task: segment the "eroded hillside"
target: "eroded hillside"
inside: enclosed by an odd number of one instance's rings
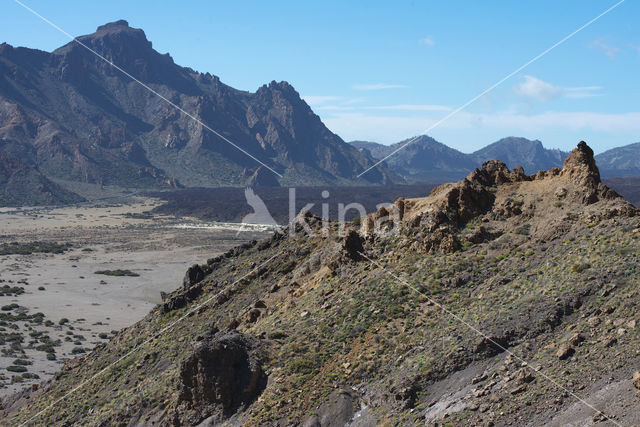
[[[562,167],[527,177],[521,169],[510,171],[500,162],[488,162],[459,183],[437,187],[428,198],[397,200],[398,233],[389,233],[391,209],[383,209],[363,220],[363,231],[350,224],[344,238],[338,232],[340,224],[331,224],[331,233],[324,235],[320,218],[302,215],[310,229],[294,223],[296,233],[278,232],[271,239],[239,247],[187,272],[183,286],[139,322],[85,356],[69,361],[54,380],[4,402],[4,424],[173,425],[213,424],[248,425],[359,425],[451,422],[456,425],[553,425],[605,421],[628,425],[640,423],[632,374],[640,367],[638,319],[640,234],[638,210],[601,183],[591,149],[581,142]]]

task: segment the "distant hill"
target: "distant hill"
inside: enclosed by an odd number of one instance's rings
[[[640,176],[640,142],[612,149],[595,156],[597,162],[601,172],[605,176]]]
[[[625,198],[635,205],[640,208],[640,177],[615,177],[613,178],[608,178],[604,180],[605,184],[612,188]]]
[[[477,166],[473,158],[443,144],[428,136],[424,135],[419,137],[385,161],[390,168],[410,181],[437,180],[443,181],[456,180],[465,176]],[[387,146],[373,142],[354,141],[350,143],[378,160],[383,158],[407,143],[409,139]]]
[[[410,181],[446,181],[460,179],[473,169],[481,166],[483,162],[490,160],[500,160],[512,168],[522,165],[528,175],[554,167],[561,167],[568,153],[561,150],[545,148],[540,140],[531,140],[520,137],[506,137],[470,154],[466,154],[445,145],[428,136],[423,135],[385,161],[392,169]],[[640,142],[612,149],[595,156],[602,177],[640,177]],[[405,144],[407,140],[390,145],[385,145],[369,141],[355,141],[349,142],[368,155],[378,160],[383,158]]]
[[[563,161],[569,153],[556,149],[546,149],[539,140],[529,140],[525,138],[517,137],[507,137],[489,145],[471,154],[477,165],[481,165],[484,161],[493,160],[499,160],[505,163],[511,168],[522,166],[527,174],[533,174],[540,170],[546,170],[552,167],[562,167]]]
[[[372,165],[374,161],[327,129],[290,84],[275,81],[261,87],[254,93],[237,90],[221,82],[218,77],[178,66],[168,54],[159,54],[141,29],[131,28],[125,20],[100,26],[95,33],[79,37],[78,40],[153,89],[283,175],[275,181],[264,176],[269,171],[254,160],[141,86],[77,43],[72,42],[50,53],[6,44],[0,45],[0,137],[10,152],[29,153],[30,158],[17,159],[46,178],[132,187],[240,186],[253,182],[265,182],[269,185],[361,185],[402,183],[401,178],[382,166],[357,179],[357,174]],[[40,190],[34,187],[24,189],[35,194]],[[25,199],[15,194],[16,204]]]

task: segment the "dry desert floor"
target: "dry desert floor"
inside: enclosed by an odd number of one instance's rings
[[[151,198],[129,198],[126,203],[85,205],[76,207],[24,209],[0,208],[0,251],[15,248],[34,247],[34,241],[69,247],[62,253],[0,254],[0,395],[5,395],[36,383],[54,374],[66,359],[90,350],[94,346],[110,338],[113,332],[136,322],[161,300],[160,291],[169,292],[179,286],[189,264],[200,263],[245,241],[266,236],[268,231],[259,227],[246,230],[232,224],[203,225],[191,218],[153,216],[146,213],[159,203]],[[138,276],[113,276],[95,273],[116,270],[130,271]]]

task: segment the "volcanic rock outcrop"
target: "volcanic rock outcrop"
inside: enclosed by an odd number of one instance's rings
[[[368,216],[364,223],[366,232],[375,234],[388,228],[395,214],[402,221],[402,232],[411,239],[416,250],[427,252],[441,251],[452,252],[462,248],[455,234],[472,219],[482,215],[487,227],[501,234],[501,229],[521,226],[526,223],[537,232],[532,235],[542,238],[553,237],[548,232],[558,226],[558,221],[576,221],[569,209],[574,205],[590,205],[600,201],[606,207],[604,215],[636,215],[637,209],[601,182],[599,172],[594,159],[593,150],[582,140],[566,159],[562,170],[555,168],[528,176],[520,166],[510,171],[503,162],[493,160],[486,162],[460,182],[446,184],[436,187],[427,198],[399,199],[392,207],[382,208],[377,212]],[[603,211],[595,209],[593,214],[601,217]],[[556,224],[549,229],[545,225]],[[554,197],[545,197],[551,192]],[[552,205],[549,200],[557,200]]]
[[[195,345],[191,354],[182,362],[180,370],[180,399],[184,410],[179,417],[190,423],[198,423],[205,415],[212,421],[227,418],[242,407],[251,404],[267,386],[267,376],[262,369],[257,340],[231,329],[225,332],[213,332]]]

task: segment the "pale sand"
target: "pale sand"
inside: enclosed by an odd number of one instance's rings
[[[128,326],[144,317],[156,304],[161,303],[160,291],[170,292],[180,286],[186,269],[194,263],[204,263],[208,259],[244,241],[267,236],[269,232],[256,228],[238,233],[237,225],[200,225],[191,218],[156,217],[151,219],[126,217],[125,214],[139,214],[152,208],[157,201],[137,198],[133,203],[125,205],[17,211],[13,209],[0,209],[0,244],[14,241],[27,242],[38,240],[72,244],[73,248],[64,254],[0,255],[0,278],[6,281],[0,285],[23,286],[26,293],[16,296],[0,296],[0,305],[16,303],[30,314],[41,312],[56,325],[48,327],[39,325],[28,331],[29,323],[15,322],[24,336],[23,349],[33,365],[27,366],[28,372],[38,374],[43,380],[58,370],[63,360],[72,356],[70,351],[78,345],[65,340],[69,331],[86,339],[80,346],[89,349],[103,340],[97,335]],[[57,361],[46,360],[46,353],[29,348],[29,332],[44,331],[53,340],[60,339],[63,344],[56,348]],[[0,384],[4,383],[5,388],[0,388],[0,395],[8,394],[40,380],[26,380],[21,383],[11,384],[11,376],[16,374],[5,370],[17,357],[0,355]],[[137,273],[140,277],[117,277],[94,274],[99,270],[110,270],[127,269]],[[57,325],[61,318],[68,318],[73,329]],[[28,284],[16,283],[24,278]],[[4,334],[15,331],[5,328]]]

